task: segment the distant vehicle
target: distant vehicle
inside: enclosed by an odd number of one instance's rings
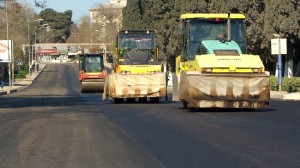
[[[79,55],[79,82],[80,80],[81,93],[103,93],[104,87],[104,80],[107,74],[107,72],[104,68],[103,55],[102,53],[97,54],[93,54],[83,53]]]

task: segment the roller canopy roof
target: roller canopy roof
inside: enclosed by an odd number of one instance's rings
[[[228,14],[226,13],[220,13],[216,14],[210,13],[192,13],[188,14],[183,14],[181,15],[181,19],[198,18],[204,18],[208,19],[217,18],[224,18],[224,19],[228,18]],[[245,19],[245,16],[242,14],[230,14],[230,18],[237,19]]]

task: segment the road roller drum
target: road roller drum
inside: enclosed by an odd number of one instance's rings
[[[94,82],[88,81],[90,82],[81,82],[81,93],[103,93],[104,87],[104,82]]]

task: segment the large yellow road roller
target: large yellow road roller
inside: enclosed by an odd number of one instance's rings
[[[184,108],[262,108],[268,106],[270,97],[269,84],[269,72],[266,71],[259,55],[247,54],[245,26],[245,16],[241,14],[214,14],[201,13],[197,14],[185,14],[181,15],[182,29],[180,37],[180,52],[176,60],[176,74],[173,78],[173,100],[182,100]]]

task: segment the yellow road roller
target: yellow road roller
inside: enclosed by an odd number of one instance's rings
[[[241,14],[203,13],[190,13],[181,15],[181,31],[179,44],[181,44],[178,57],[176,59],[176,75],[173,76],[173,100],[182,100],[184,108],[249,108],[253,109],[266,107],[269,103],[270,94],[269,87],[269,72],[266,71],[259,55],[247,54],[246,41],[245,16]]]
[[[159,61],[158,53],[158,49],[156,45],[156,41],[155,30],[120,30],[117,35],[116,47],[114,51],[114,55],[110,55],[109,61],[112,65],[112,73],[108,75],[107,79],[105,81],[105,90],[103,96],[103,100],[107,97],[114,99],[114,103],[129,102],[134,102],[137,100],[143,102],[149,101],[153,103],[158,103],[161,97],[167,97],[167,85],[166,74],[164,71],[164,65],[161,59]]]

